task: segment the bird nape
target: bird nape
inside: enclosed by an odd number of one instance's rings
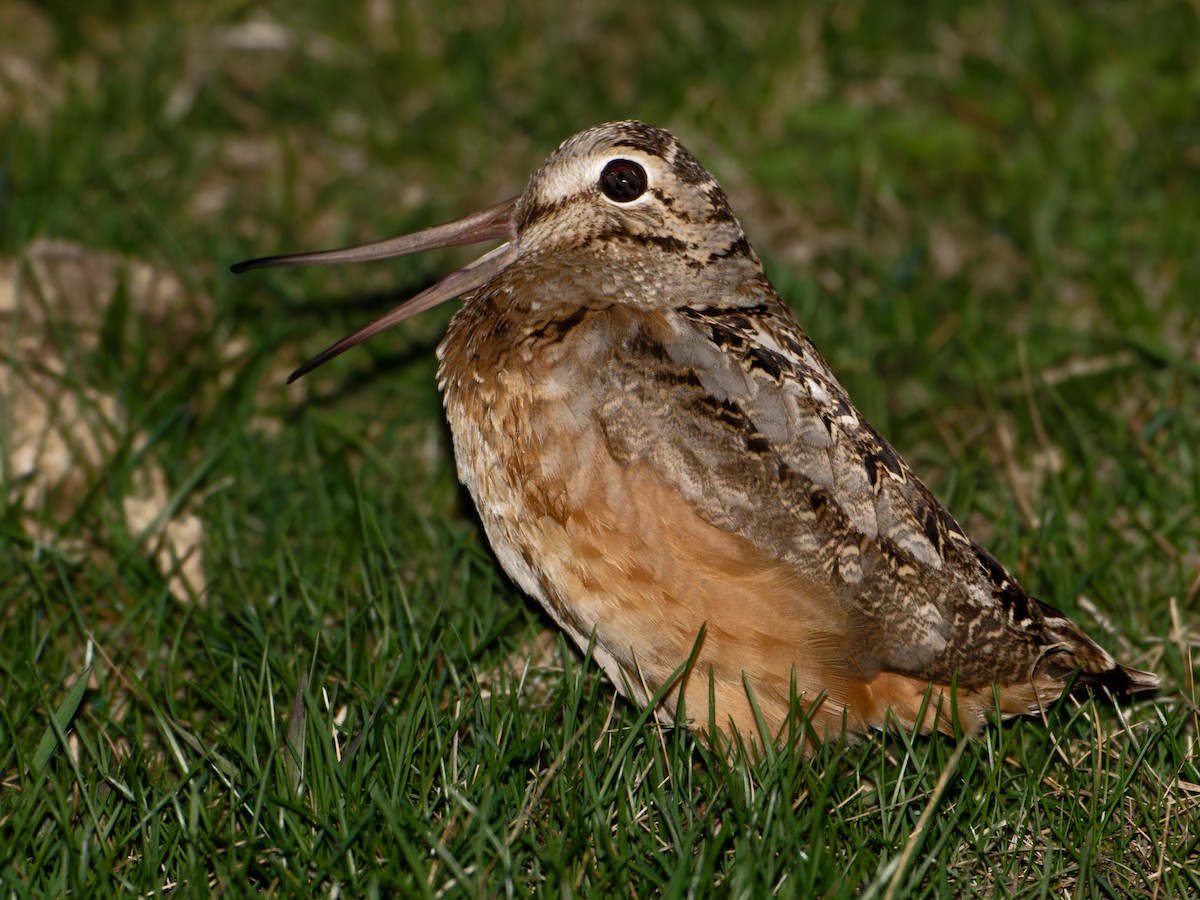
[[[455,245],[503,239],[502,245],[334,345],[294,372],[296,378],[385,328],[455,296],[465,299],[438,348],[439,375],[458,468],[501,566],[606,672],[620,693],[643,706],[655,698],[658,719],[774,743],[803,715],[821,738],[895,723],[928,730],[974,729],[996,710],[1002,717],[1035,713],[1071,685],[1127,691],[1155,688],[1157,676],[1121,665],[1063,613],[1029,595],[1003,565],[970,537],[861,414],[771,284],[717,182],[668,131],[627,120],[590,128],[565,141],[539,168],[522,194],[487,210],[414,234],[353,248],[250,260],[233,271],[276,265],[310,265],[379,259]]]

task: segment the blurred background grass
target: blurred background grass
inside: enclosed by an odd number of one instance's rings
[[[1200,573],[1200,264],[1200,12],[1189,2],[707,4],[703,9],[603,2],[143,3],[9,2],[0,7],[0,674],[0,877],[14,894],[94,890],[508,892],[736,893],[1090,896],[1199,894],[1194,665]],[[1062,705],[1048,721],[994,729],[968,747],[916,854],[898,864],[953,746],[886,735],[818,756],[731,767],[684,734],[647,727],[499,573],[454,474],[434,381],[433,349],[451,311],[433,312],[285,388],[285,373],[314,352],[468,257],[448,253],[374,266],[228,276],[228,263],[260,254],[365,241],[439,222],[513,195],[557,142],[592,123],[630,116],[672,129],[722,182],[773,278],[859,404],[954,512],[1039,595],[1071,612],[1126,661],[1159,671],[1166,689],[1128,708]]]

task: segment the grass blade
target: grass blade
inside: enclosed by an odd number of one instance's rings
[[[91,672],[90,665],[78,677],[53,715],[40,740],[32,760],[32,770],[39,774],[43,772],[59,745],[66,743],[66,733],[79,707],[86,689]]]

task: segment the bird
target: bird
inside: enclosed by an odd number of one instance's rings
[[[408,235],[344,249],[258,258],[234,265],[232,271],[373,260],[500,239],[498,247],[328,348],[295,371],[288,383],[383,330],[456,296],[463,299],[437,349],[438,376],[458,470],[501,567],[606,674],[618,692],[665,724],[686,725],[707,738],[812,746],[890,727],[972,734],[991,718],[1036,715],[1070,689],[1134,692],[1158,686],[1156,675],[1120,664],[1064,613],[1029,594],[994,556],[972,539],[858,409],[772,284],[717,181],[670,132],[634,120],[590,127],[563,142],[533,174],[522,194],[470,215]]]

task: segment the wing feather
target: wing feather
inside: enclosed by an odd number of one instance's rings
[[[760,548],[790,563],[803,577],[822,578],[834,585],[841,602],[861,617],[878,637],[864,665],[934,680],[972,685],[1028,679],[1033,662],[1045,655],[1047,619],[1040,603],[1025,593],[1003,566],[972,541],[877,431],[857,412],[843,388],[781,303],[770,302],[756,308],[676,309],[674,315],[622,313],[613,358],[607,362],[596,412],[614,459],[649,464],[714,526],[739,533]],[[1112,665],[1111,658],[1075,629],[1100,668]]]

